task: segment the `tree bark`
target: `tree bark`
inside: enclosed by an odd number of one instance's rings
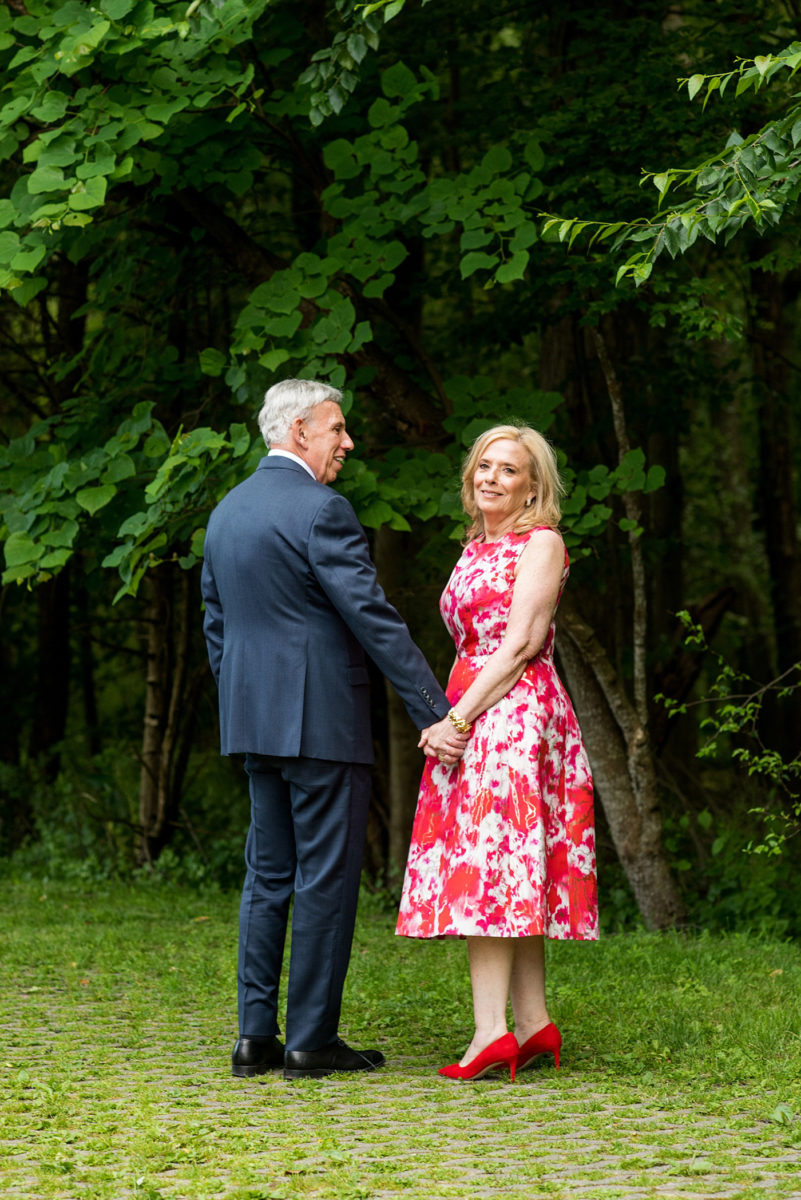
[[[402,878],[406,863],[422,768],[422,755],[417,746],[419,733],[411,721],[403,703],[389,682],[385,681],[387,709],[387,766],[385,783],[387,800],[388,840],[387,869],[388,881],[392,883]],[[398,594],[403,585],[405,556],[401,551],[403,537],[385,526],[376,532],[374,551],[377,570],[383,587],[390,601],[398,607]]]
[[[95,665],[91,637],[92,617],[90,612],[82,556],[75,556],[72,561],[73,571],[77,569],[73,589],[76,614],[75,629],[77,639],[83,707],[83,719],[88,751],[91,756],[100,754],[102,743],[95,680]]]
[[[798,297],[799,277],[797,272],[781,277],[768,272],[753,271],[752,282],[757,302],[756,317],[752,334],[755,375],[761,382],[758,393],[760,474],[758,495],[761,521],[770,569],[770,584],[776,642],[776,671],[781,675],[801,659],[801,551],[797,529],[798,519],[793,457],[793,430],[788,363],[793,344],[786,320],[790,303]],[[797,692],[781,706],[771,706],[772,743],[786,755],[794,756],[798,751],[798,731],[801,726],[801,693]]]
[[[568,604],[560,624],[568,636],[559,647],[570,685],[588,719],[580,719],[595,778],[616,849],[647,927],[661,929],[681,921],[684,910],[662,849],[659,793],[648,725],[649,717],[647,666],[647,594],[641,535],[632,528],[629,533],[632,573],[633,705],[595,634]],[[612,412],[619,462],[630,452],[621,386],[600,329],[593,327],[591,333],[606,383]],[[641,494],[627,491],[623,497],[626,516],[633,526],[639,526],[642,518]]]
[[[139,831],[136,857],[140,864],[153,862],[172,837],[181,801],[181,791],[191,740],[191,733],[200,685],[206,670],[205,662],[192,669],[190,659],[192,619],[194,615],[194,574],[181,570],[176,586],[173,564],[164,563],[146,577],[146,599],[145,620],[147,625],[146,694],[141,760],[139,806]]]
[[[684,909],[662,848],[658,787],[648,737],[618,677],[593,631],[565,600],[560,607],[557,646],[560,664],[577,712],[592,768],[596,791],[601,802],[620,862],[630,883],[645,924],[650,929],[666,929],[683,921]]]
[[[30,754],[33,759],[41,759],[47,780],[52,781],[59,772],[60,756],[57,748],[65,734],[69,699],[71,658],[70,635],[70,570],[68,565],[56,576],[37,586],[38,627],[37,667],[33,723],[30,740]]]
[[[33,758],[42,758],[47,779],[53,780],[59,772],[60,758],[55,746],[64,738],[69,700],[71,659],[70,636],[70,569],[67,565],[57,576],[38,584],[37,597],[39,622],[37,672],[33,727],[31,732],[30,751]],[[64,257],[58,259],[57,291],[58,303],[55,322],[56,338],[50,339],[50,315],[44,312],[41,319],[42,341],[50,356],[74,361],[84,346],[85,316],[75,316],[87,300],[88,270],[86,263],[74,264]],[[80,367],[76,365],[67,375],[58,379],[54,386],[54,400],[57,411],[72,397],[80,379]]]

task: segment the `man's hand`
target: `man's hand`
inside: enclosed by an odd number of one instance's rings
[[[470,735],[460,733],[447,717],[434,724],[422,730],[418,746],[423,749],[426,755],[437,757],[439,761],[448,766],[452,766],[462,757]]]

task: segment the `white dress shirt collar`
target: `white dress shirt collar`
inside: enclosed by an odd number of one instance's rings
[[[308,464],[301,458],[292,452],[283,449],[275,448],[268,449],[268,456],[284,457],[293,461],[301,465],[304,469],[311,477],[316,479],[314,473]]]

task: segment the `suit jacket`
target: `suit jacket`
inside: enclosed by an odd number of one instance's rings
[[[212,671],[218,684],[222,754],[250,753],[368,763],[373,761],[369,689],[365,650],[394,686],[419,729],[447,715],[450,705],[405,625],[378,585],[365,534],[350,503],[341,495],[313,479],[299,463],[275,455],[263,458],[254,474],[231,491],[212,512],[206,533],[202,586],[205,610],[204,629]]]

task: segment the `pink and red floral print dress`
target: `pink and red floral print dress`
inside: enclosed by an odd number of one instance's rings
[[[451,768],[428,756],[422,778],[396,933],[417,938],[476,935],[518,937],[543,934],[554,939],[597,939],[598,933],[592,779],[576,716],[553,664],[554,626],[552,622],[542,649],[528,664],[518,684],[476,719],[463,759]],[[454,707],[490,655],[499,647],[505,633],[518,558],[539,529],[520,534],[509,533],[494,542],[472,541],[464,550],[441,597],[440,610],[458,650],[446,692]],[[566,552],[562,589],[569,570]]]

